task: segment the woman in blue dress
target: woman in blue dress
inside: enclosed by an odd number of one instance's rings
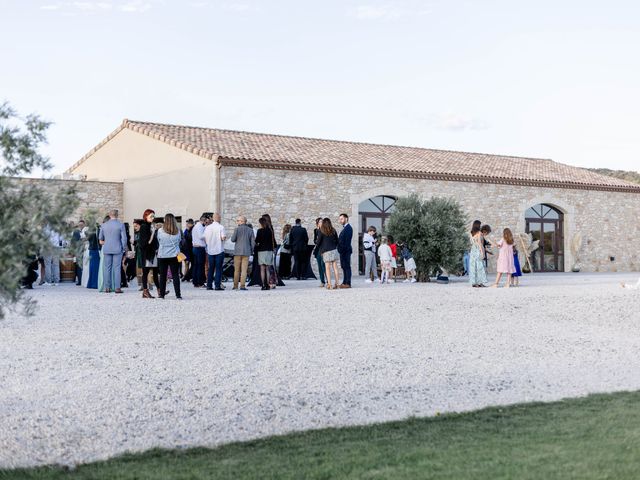
[[[98,283],[100,259],[100,253],[97,230],[98,229],[97,225],[87,236],[89,260],[88,278],[86,287],[92,289],[98,289]]]

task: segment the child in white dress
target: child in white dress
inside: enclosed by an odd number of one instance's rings
[[[393,255],[390,246],[388,245],[388,241],[387,237],[382,237],[381,244],[378,250],[378,255],[380,259],[381,265],[381,274],[380,283],[383,284],[385,283],[390,284],[390,277],[392,269],[392,263],[391,263]]]

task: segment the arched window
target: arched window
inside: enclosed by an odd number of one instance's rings
[[[531,259],[534,271],[549,272],[557,272],[564,271],[564,247],[563,224],[564,216],[562,212],[551,205],[543,204],[538,204],[527,209],[525,213],[526,232],[532,234],[533,240],[540,240],[539,249],[532,253]]]
[[[370,226],[374,226],[377,230],[378,234],[384,233],[386,221],[395,210],[395,205],[397,198],[392,196],[377,196],[367,199],[359,204],[359,248],[360,252],[359,259],[359,268],[361,275],[364,271],[364,260],[362,246],[362,235]]]
[[[525,214],[525,218],[537,218],[551,220],[558,220],[562,214],[555,208],[545,204],[539,204],[528,209]]]

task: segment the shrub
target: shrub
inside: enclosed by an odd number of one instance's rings
[[[458,272],[461,268],[463,252],[469,247],[466,232],[466,217],[459,203],[450,198],[434,197],[428,200],[421,200],[418,195],[413,194],[408,197],[400,198],[396,202],[394,211],[386,224],[386,229],[396,240],[405,242],[412,251],[418,271],[418,280],[423,281],[429,281],[429,276],[441,269],[451,272]]]
[[[46,131],[50,124],[33,115],[22,118],[7,104],[0,104],[0,306],[0,320],[4,315],[6,310],[22,304],[26,313],[31,313],[33,304],[20,289],[21,280],[25,276],[27,262],[51,248],[45,225],[62,234],[68,232],[67,219],[77,206],[78,202],[73,186],[53,193],[38,184],[17,181],[12,177],[28,175],[37,169],[46,171],[52,168],[47,158],[38,152],[39,146],[46,141]]]

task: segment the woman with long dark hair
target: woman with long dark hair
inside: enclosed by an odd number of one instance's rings
[[[275,245],[273,233],[272,229],[269,226],[267,219],[263,216],[259,220],[260,227],[257,233],[255,242],[257,254],[257,263],[260,267],[262,290],[270,290],[269,274],[269,270],[273,263],[273,254]]]
[[[481,232],[481,227],[475,224],[474,224],[470,233],[470,241],[471,245],[470,249],[469,272],[469,283],[474,287],[486,287],[487,279],[485,265],[483,260],[484,256],[484,238]]]
[[[155,213],[152,209],[146,209],[143,215],[143,221],[140,227],[139,237],[141,254],[143,258],[142,281],[143,291],[142,298],[154,298],[150,293],[148,287],[148,276],[151,271],[154,283],[158,289],[159,294],[165,293],[159,287],[157,256],[158,246],[158,242],[154,225]]]
[[[274,289],[278,286],[282,284],[279,280],[279,277],[276,270],[275,259],[275,251],[277,244],[275,236],[275,232],[270,215],[266,213],[263,216],[267,223],[267,227],[271,232],[273,248],[273,255],[272,262],[268,269],[268,280],[270,288]]]
[[[167,277],[167,272],[170,268],[172,277],[176,298],[181,300],[180,280],[179,276],[180,264],[178,257],[180,250],[180,245],[181,235],[175,218],[173,214],[169,213],[165,215],[163,225],[157,232],[157,236],[159,248],[158,249],[159,286],[158,297],[164,299],[166,293]]]
[[[88,228],[87,233],[87,247],[89,258],[89,267],[84,275],[86,275],[86,287],[90,289],[98,289],[98,284],[100,260],[100,248],[98,238],[98,231],[99,227],[96,223],[94,226]]]
[[[339,284],[339,279],[337,263],[339,256],[337,249],[338,243],[338,235],[329,218],[324,218],[320,226],[319,233],[317,237],[317,250],[322,259],[325,266],[326,289],[337,289]],[[333,269],[335,284],[331,285],[331,272]]]

